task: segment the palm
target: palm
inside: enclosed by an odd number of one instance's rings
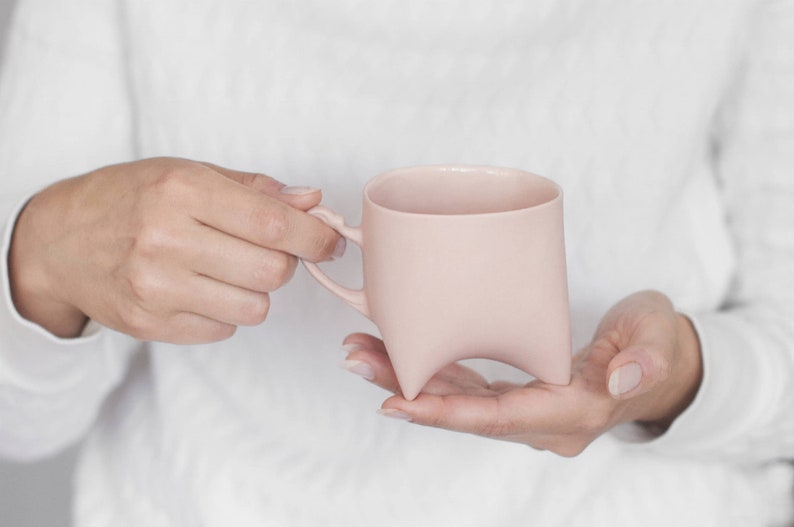
[[[523,385],[499,381],[490,382],[477,372],[459,364],[452,364],[439,371],[425,386],[421,394],[412,402],[401,397],[396,377],[382,341],[369,335],[359,334],[348,337],[347,342],[359,348],[350,354],[348,360],[367,363],[374,372],[373,382],[396,394],[385,401],[382,408],[407,414],[417,423],[527,444],[536,448],[552,450],[563,455],[576,455],[598,436],[621,421],[659,419],[677,415],[692,398],[699,382],[699,351],[695,368],[690,361],[681,361],[683,373],[665,384],[666,390],[655,387],[668,377],[660,366],[674,363],[678,349],[679,318],[665,297],[657,293],[645,292],[633,295],[617,305],[605,316],[593,341],[575,356],[571,383],[566,386],[551,385],[536,380]],[[642,365],[643,376],[658,375],[616,397],[608,391],[607,377],[628,360]]]
[[[575,357],[571,383],[566,386],[552,385],[535,380],[526,384],[520,384],[501,381],[490,382],[475,370],[457,363],[448,365],[431,378],[415,401],[409,403],[401,397],[395,375],[382,341],[368,335],[355,335],[356,341],[369,350],[356,352],[350,358],[360,357],[365,352],[367,363],[374,364],[378,374],[378,384],[397,394],[384,403],[385,408],[395,401],[413,405],[412,415],[426,412],[434,426],[468,432],[489,437],[539,446],[544,444],[544,437],[568,432],[570,422],[596,424],[600,433],[612,420],[592,423],[592,416],[612,415],[618,404],[607,392],[604,383],[607,365],[617,351],[605,345],[588,347]],[[576,453],[594,438],[587,434],[578,439],[577,447],[569,453]],[[446,415],[463,415],[466,422],[447,422],[442,418]]]

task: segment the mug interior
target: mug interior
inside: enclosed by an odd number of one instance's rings
[[[405,213],[441,215],[461,215],[505,212],[535,207],[554,200],[561,195],[560,187],[546,178],[514,169],[466,166],[429,166],[398,169],[378,176],[368,184],[365,193],[369,200],[384,208]]]

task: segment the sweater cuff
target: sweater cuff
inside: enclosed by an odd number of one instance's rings
[[[614,435],[625,441],[638,443],[657,452],[678,455],[705,457],[723,457],[729,449],[727,445],[734,444],[753,426],[749,417],[757,414],[760,399],[755,391],[762,389],[746,379],[759,378],[759,362],[749,351],[753,347],[736,328],[740,322],[726,313],[710,313],[697,315],[688,315],[699,337],[703,364],[703,376],[701,385],[695,398],[688,408],[677,417],[667,431],[659,435],[635,423],[622,425],[614,429]]]
[[[29,193],[17,201],[5,202],[0,213],[5,221],[0,248],[0,386],[12,386],[30,393],[57,391],[78,381],[75,376],[82,377],[83,365],[89,361],[97,361],[96,353],[101,352],[101,326],[93,321],[88,324],[80,337],[71,339],[60,338],[38,325],[25,319],[18,313],[11,295],[8,261],[10,246],[16,220],[34,193]]]

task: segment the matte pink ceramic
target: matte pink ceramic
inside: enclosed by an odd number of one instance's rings
[[[376,177],[365,186],[361,227],[348,227],[341,216],[322,206],[310,211],[362,248],[364,283],[363,290],[352,290],[335,283],[314,264],[304,262],[312,277],[376,323],[385,343],[404,397],[412,401],[429,379],[447,364],[465,358],[487,358],[510,364],[548,383],[568,385],[571,373],[571,344],[563,228],[562,191],[555,183],[539,176],[514,169],[468,166],[432,166],[397,169]]]

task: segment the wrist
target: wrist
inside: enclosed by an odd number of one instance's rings
[[[38,193],[28,203],[19,215],[13,229],[7,263],[12,300],[17,311],[22,317],[41,326],[48,331],[61,338],[73,338],[79,336],[87,322],[87,317],[79,310],[64,299],[58,297],[57,275],[48,269],[46,254],[46,241],[41,234],[54,232],[54,228],[48,228],[48,217],[60,217],[47,208],[46,197]]]

